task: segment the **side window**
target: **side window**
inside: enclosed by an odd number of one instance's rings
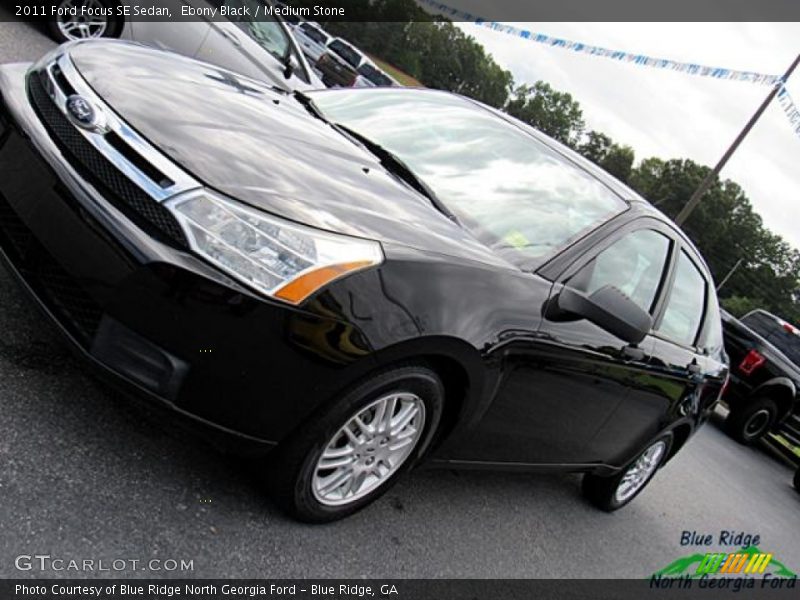
[[[658,332],[676,342],[689,346],[693,345],[703,318],[706,298],[706,280],[688,256],[682,251],[677,262],[674,282]]]
[[[791,361],[800,368],[800,335],[795,331],[783,328],[771,336],[770,341],[774,345]]]
[[[588,263],[570,280],[569,285],[590,294],[605,286],[614,286],[628,296],[645,311],[651,313],[662,278],[670,247],[670,240],[664,235],[653,230],[645,229],[628,234],[603,251]]]
[[[709,290],[711,295],[709,301],[708,324],[702,346],[708,353],[714,355],[721,351],[724,345],[721,319],[718,299],[716,293]]]
[[[756,310],[749,313],[740,319],[741,322],[763,337],[767,338],[780,327],[778,320],[774,317],[763,311]]]

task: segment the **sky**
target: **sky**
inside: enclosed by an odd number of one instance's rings
[[[499,64],[512,72],[516,84],[545,80],[558,90],[569,92],[581,104],[587,128],[604,132],[616,142],[634,147],[637,163],[646,157],[687,158],[713,167],[770,90],[768,86],[732,81],[724,81],[616,62],[611,59],[575,53],[546,46],[469,23],[457,23],[460,28],[480,42]],[[607,48],[704,65],[782,75],[800,50],[800,23],[508,23],[523,29]],[[776,98],[720,174],[740,184],[767,226],[800,250],[800,141]],[[786,85],[796,104],[800,104],[800,66]]]

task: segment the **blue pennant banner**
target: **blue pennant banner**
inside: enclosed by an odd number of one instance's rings
[[[470,22],[483,27],[518,37],[536,43],[578,53],[603,57],[619,62],[717,79],[738,81],[775,86],[780,80],[781,76],[716,67],[652,57],[642,54],[613,50],[589,44],[562,39],[497,22],[487,21],[479,17],[448,6],[435,0],[417,0],[418,3],[429,6],[442,14],[456,19]]]
[[[790,122],[792,129],[800,137],[800,108],[794,102],[785,86],[781,84],[777,97],[780,105]]]

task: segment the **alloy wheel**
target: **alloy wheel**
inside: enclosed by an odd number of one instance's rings
[[[99,0],[65,0],[59,4],[59,16],[57,16],[57,26],[63,37],[71,41],[103,37],[109,29],[109,19],[102,14],[108,8]],[[83,9],[92,10],[93,16],[84,16]],[[68,14],[72,11],[77,11],[75,15]]]
[[[637,493],[649,480],[660,464],[666,449],[666,444],[664,440],[659,440],[642,453],[639,457],[627,470],[623,476],[615,492],[615,498],[618,503],[624,503]]]
[[[312,491],[317,501],[327,506],[341,506],[365,497],[386,482],[402,465],[409,457],[421,439],[425,425],[425,404],[415,393],[399,392],[386,395],[359,410],[338,430],[325,446],[315,467],[312,482]]]

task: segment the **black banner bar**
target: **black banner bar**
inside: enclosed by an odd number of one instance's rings
[[[698,579],[683,578],[628,580],[562,580],[542,579],[520,580],[434,580],[389,580],[367,579],[345,580],[135,580],[104,579],[90,580],[0,580],[0,597],[4,600],[482,600],[533,600],[537,599],[584,600],[700,599],[759,598],[780,599],[797,598],[797,579],[742,577],[738,578],[712,578]]]
[[[650,21],[674,22],[763,21],[800,21],[800,2],[792,0],[672,0],[665,2],[634,0],[563,0],[551,1],[525,0],[378,0],[286,0],[276,5],[272,1],[216,0],[102,0],[106,8],[98,9],[95,5],[77,6],[77,10],[108,10],[106,15],[123,18],[129,21],[168,21],[172,22],[240,18],[264,20],[276,13],[291,20],[297,18],[321,22],[416,21],[444,18],[454,21],[473,21],[477,19],[502,22],[609,21],[635,22]],[[5,0],[0,11],[0,21],[18,19],[29,21],[42,21],[54,17],[61,4],[61,0]]]

